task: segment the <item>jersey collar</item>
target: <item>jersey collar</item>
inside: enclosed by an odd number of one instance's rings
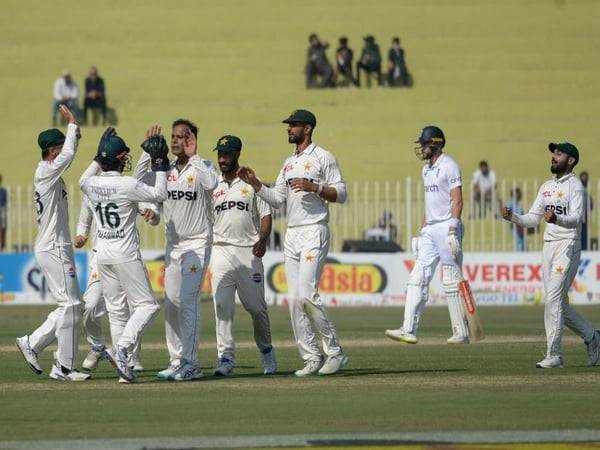
[[[299,153],[298,154],[297,150],[294,150],[293,155],[298,157],[299,156],[304,155],[308,155],[312,153],[315,149],[317,145],[313,141],[303,152]]]
[[[102,172],[101,176],[109,176],[107,177],[121,176],[121,173],[117,171],[105,171],[107,172]]]
[[[568,180],[569,179],[574,176],[575,176],[574,172],[571,172],[565,175],[560,178],[557,178],[555,174],[554,176],[554,180],[557,182],[561,183]]]

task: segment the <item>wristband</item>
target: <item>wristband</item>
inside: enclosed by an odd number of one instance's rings
[[[323,191],[325,186],[324,183],[319,183],[318,186],[316,193],[317,196],[319,196],[321,195]]]
[[[455,218],[450,218],[449,221],[449,226],[452,227],[456,228],[458,229],[460,221],[459,219]]]

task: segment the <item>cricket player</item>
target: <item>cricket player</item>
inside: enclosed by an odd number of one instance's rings
[[[83,295],[84,308],[83,315],[83,327],[86,338],[91,348],[82,363],[82,368],[88,371],[94,371],[104,355],[106,348],[106,340],[102,327],[101,319],[106,313],[106,306],[102,291],[102,284],[99,277],[95,244],[93,246],[89,262],[89,271],[87,287]],[[93,209],[88,199],[83,196],[74,244],[75,248],[82,248],[87,242],[93,220]],[[152,225],[157,225],[161,218],[155,205],[149,204],[144,205],[140,203],[140,214]],[[130,357],[129,365],[136,372],[144,371],[140,361],[140,347],[136,346]]]
[[[110,127],[102,139],[95,159],[80,178],[80,187],[93,207],[96,230],[96,240],[95,244],[98,269],[108,311],[114,355],[106,350],[105,356],[125,382],[135,382],[136,375],[129,365],[128,357],[141,341],[145,329],[158,312],[159,306],[153,294],[139,248],[139,237],[136,225],[136,218],[140,202],[160,203],[166,199],[166,172],[169,166],[167,144],[162,136],[155,136],[148,144],[147,148],[152,161],[152,169],[156,174],[155,186],[151,187],[131,177],[121,175],[129,163],[129,149],[123,140]],[[96,175],[101,168],[102,174]]]
[[[271,340],[270,324],[264,290],[264,270],[262,262],[272,225],[271,208],[257,196],[252,186],[237,177],[238,162],[242,146],[241,140],[237,136],[227,135],[219,139],[214,150],[218,152],[218,162],[221,173],[217,187],[213,192],[214,240],[211,259],[212,287],[215,311],[218,362],[212,373],[216,376],[225,376],[233,373],[235,344],[232,329],[235,307],[235,297],[236,291],[243,306],[251,315],[254,329],[254,339],[262,357],[263,373],[267,375],[275,374],[277,368],[275,354]]]
[[[50,293],[57,303],[57,308],[49,314],[45,322],[31,334],[16,339],[17,346],[31,369],[38,375],[43,372],[36,356],[56,339],[58,347],[50,374],[51,378],[62,381],[80,381],[88,379],[90,375],[80,373],[74,369],[78,348],[78,335],[81,312],[81,296],[78,284],[69,227],[67,195],[65,186],[62,176],[69,167],[75,156],[80,136],[79,127],[72,112],[65,105],[60,105],[59,110],[68,123],[66,136],[56,128],[43,131],[39,134],[38,143],[42,151],[42,160],[38,164],[34,177],[35,198],[38,220],[38,233],[35,245],[35,256],[45,278]]]
[[[552,154],[550,170],[554,177],[543,183],[529,212],[523,215],[517,214],[508,207],[503,207],[502,214],[504,219],[524,228],[534,228],[543,218],[547,224],[543,235],[542,266],[545,302],[544,320],[547,343],[546,357],[536,364],[536,368],[562,368],[561,343],[563,324],[572,330],[584,340],[588,356],[588,366],[596,365],[600,356],[600,333],[569,304],[568,293],[578,270],[581,253],[581,229],[584,213],[584,187],[572,170],[579,161],[579,150],[570,143],[550,143],[548,148]]]
[[[218,182],[218,176],[213,163],[197,156],[197,126],[189,120],[179,119],[172,124],[171,151],[176,159],[168,168],[167,178],[168,196],[163,205],[163,213],[166,226],[165,277],[165,312],[166,338],[170,361],[169,366],[156,374],[158,380],[187,381],[195,380],[202,377],[197,355],[200,325],[199,310],[199,298],[204,277],[209,260],[212,241],[212,228],[211,195]],[[149,155],[143,155],[138,162],[135,173],[138,178],[152,184],[152,174],[148,174]],[[161,132],[160,128],[156,126],[148,130],[147,137],[151,138]]]
[[[461,216],[463,205],[461,172],[457,163],[443,151],[446,141],[443,131],[435,126],[425,126],[416,142],[420,145],[415,150],[418,156],[427,162],[422,171],[425,205],[425,217],[418,237],[412,239],[412,246],[415,263],[408,280],[403,326],[398,329],[386,330],[385,334],[392,339],[411,344],[416,344],[418,324],[428,299],[429,285],[439,262],[441,261],[443,287],[447,300],[453,335],[446,341],[450,344],[469,344],[469,339],[466,315],[459,292],[459,282],[463,280],[462,273],[462,247],[463,227],[461,221]]]
[[[296,110],[282,122],[287,124],[288,142],[295,145],[295,151],[285,162],[273,188],[269,188],[260,181],[252,169],[243,167],[238,170],[238,177],[253,187],[258,196],[274,208],[278,208],[286,203],[288,225],[284,247],[285,266],[289,298],[289,306],[292,325],[297,345],[305,366],[294,374],[300,377],[316,374],[323,375],[334,374],[344,367],[348,360],[339,343],[335,327],[322,302],[318,290],[321,276],[329,248],[328,207],[329,202],[345,203],[347,195],[346,186],[335,158],[331,153],[312,142],[312,135],[316,125],[316,118],[312,112],[305,110]],[[318,345],[315,330],[320,335],[326,359],[324,363]]]

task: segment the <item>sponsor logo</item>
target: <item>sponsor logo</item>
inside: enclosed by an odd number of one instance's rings
[[[222,189],[219,191],[217,191],[213,193],[213,198],[217,199],[218,198],[226,194],[224,190]]]
[[[168,175],[167,177],[167,181],[177,181],[177,176],[175,175]]]
[[[331,259],[324,267],[319,286],[319,292],[325,294],[333,293],[338,294],[371,294],[383,292],[387,284],[387,274],[380,266],[368,263],[340,263]],[[280,263],[271,267],[267,276],[267,280],[270,288],[277,293],[284,293],[288,291],[284,264]]]
[[[550,197],[552,196],[552,192],[550,191],[544,191],[543,193],[543,197]]]
[[[461,292],[463,300],[465,305],[466,311],[469,315],[473,315],[475,312],[475,306],[473,300],[473,298],[470,287],[467,281],[463,281],[459,283],[459,288]]]
[[[434,184],[430,185],[425,185],[424,188],[425,192],[439,192],[439,186]]]
[[[454,177],[456,178],[452,178],[449,180],[450,184],[453,184],[457,182],[461,182],[462,181],[461,177]]]
[[[567,206],[557,205],[546,205],[545,208],[546,211],[551,210],[557,215],[567,215],[568,211]]]
[[[285,174],[286,173],[292,171],[294,167],[293,164],[287,164],[284,169]]]
[[[243,211],[249,211],[249,204],[241,201],[226,201],[219,204],[215,205],[215,212],[218,213],[228,210],[235,209]]]
[[[180,191],[175,190],[171,191],[168,191],[168,199],[175,200],[179,200],[184,199],[188,201],[192,201],[197,200],[197,192],[187,191]]]
[[[261,282],[263,278],[262,279],[262,274],[258,272],[257,272],[252,275],[252,279],[255,283],[259,283]]]
[[[466,264],[464,267],[464,273],[467,279],[471,282],[477,281],[484,282],[542,282],[542,268],[541,264],[493,264],[480,264],[472,265]]]

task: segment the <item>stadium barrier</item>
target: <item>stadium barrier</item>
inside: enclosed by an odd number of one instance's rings
[[[320,282],[320,294],[326,305],[333,306],[403,306],[405,301],[407,279],[413,264],[412,255],[405,253],[332,253],[329,257]],[[538,304],[543,301],[543,287],[540,254],[532,252],[480,253],[465,253],[463,268],[464,277],[470,282],[474,295],[480,305],[517,305]],[[0,254],[1,281],[0,286],[0,304],[50,304],[54,302],[47,293],[45,280],[31,253]],[[583,252],[576,278],[570,290],[571,302],[577,304],[600,304],[600,252]],[[267,302],[272,305],[286,305],[288,300],[282,252],[268,252],[263,259],[265,274],[264,280]],[[164,294],[164,250],[145,250],[143,254],[153,288],[160,299]],[[445,303],[439,266],[430,287],[429,304],[438,305]],[[79,251],[76,255],[77,276],[83,293],[88,275],[88,253]],[[211,274],[209,269],[202,290],[204,297],[211,297]],[[257,274],[255,282],[262,281]]]
[[[410,238],[419,230],[424,213],[422,180],[409,177],[403,180],[385,181],[351,182],[348,186],[348,201],[342,205],[332,205],[330,209],[331,249],[339,252],[346,240],[390,240],[396,242],[403,249],[410,249]],[[521,204],[526,212],[535,199],[540,183],[536,180],[504,180],[498,183],[498,189],[492,190],[488,204],[481,204],[473,200],[473,189],[468,182],[464,189],[463,222],[465,226],[464,250],[471,252],[514,251],[515,245],[511,225],[500,219],[500,206],[508,204],[513,190],[519,188],[522,194]],[[32,185],[7,186],[9,197],[7,235],[7,252],[29,251],[33,248],[37,227]],[[600,199],[600,179],[595,190],[591,189],[586,206],[589,218],[587,244],[587,249],[597,250],[600,233],[600,208],[593,208],[593,199]],[[164,246],[164,226],[151,227],[142,220],[138,222],[142,248],[160,248]],[[69,205],[71,230],[74,232],[80,209],[80,191],[78,185],[69,185],[67,189]],[[271,249],[280,249],[285,231],[285,219],[283,211],[276,211],[274,215],[274,234],[271,240]],[[531,230],[526,237],[526,250],[540,251],[542,243],[541,237],[543,226]]]

